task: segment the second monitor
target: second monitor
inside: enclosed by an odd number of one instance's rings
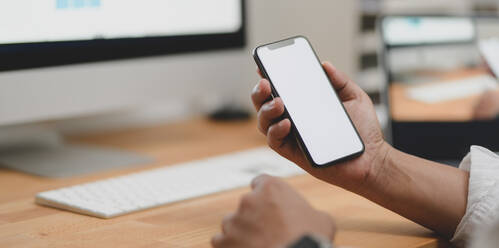
[[[493,99],[499,99],[499,83],[483,60],[477,44],[481,39],[477,35],[477,23],[474,18],[458,16],[387,16],[381,20],[380,27],[384,44],[383,60],[388,83],[387,90],[393,142],[396,147],[407,152],[431,159],[450,160],[458,160],[467,153],[470,145],[480,145],[499,150],[497,142],[499,123],[499,102]]]

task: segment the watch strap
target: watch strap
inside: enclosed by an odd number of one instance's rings
[[[288,248],[333,248],[333,246],[330,241],[327,240],[321,237],[320,237],[313,235],[304,235],[299,239],[295,242],[291,244]]]

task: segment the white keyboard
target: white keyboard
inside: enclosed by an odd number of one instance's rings
[[[483,40],[479,42],[479,48],[483,57],[492,71],[496,77],[499,77],[499,37],[494,37],[496,38],[491,38]]]
[[[427,103],[434,103],[457,99],[482,93],[488,90],[497,89],[499,86],[496,79],[488,75],[479,75],[481,76],[476,76],[453,81],[448,81],[432,84],[412,87],[408,89],[408,94],[410,98]]]
[[[263,173],[281,177],[287,177],[305,173],[302,169],[267,148],[258,148],[256,149],[205,159],[119,177],[58,189],[37,194],[35,203],[102,218],[109,218],[188,199],[249,185],[252,179],[256,176]]]

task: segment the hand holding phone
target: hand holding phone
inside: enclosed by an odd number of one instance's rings
[[[254,58],[261,71],[271,84],[272,92],[274,97],[280,96],[286,108],[286,115],[292,123],[295,138],[311,164],[317,167],[330,165],[353,158],[363,153],[364,145],[341,102],[338,97],[311,46],[307,39],[303,37],[292,38],[257,47],[254,51]]]
[[[365,145],[365,152],[358,157],[345,161],[341,162],[337,165],[318,170],[314,168],[299,147],[298,143],[291,131],[293,126],[288,116],[280,120],[285,113],[284,103],[281,98],[277,96],[271,101],[268,100],[271,95],[271,87],[270,82],[266,79],[261,80],[253,92],[252,97],[255,106],[258,111],[259,123],[261,130],[267,137],[269,145],[280,154],[294,162],[310,173],[318,178],[333,184],[355,191],[354,187],[360,184],[367,176],[371,170],[381,160],[383,152],[388,145],[384,142],[372,103],[368,96],[354,83],[328,63],[324,63],[324,69],[340,100],[343,104]],[[305,84],[310,83],[310,78],[305,78],[300,81],[301,84]],[[304,68],[287,68],[291,72],[299,71]],[[325,147],[323,151],[333,150],[335,147]],[[307,109],[312,113],[315,109]],[[317,62],[320,68],[322,66]],[[259,66],[261,70],[263,66]]]

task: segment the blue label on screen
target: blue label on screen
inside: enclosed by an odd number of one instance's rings
[[[89,0],[88,3],[89,1],[89,6],[92,7],[99,7],[100,5],[100,0]]]
[[[67,9],[76,9],[89,8],[93,8],[100,7],[101,3],[101,0],[56,0],[56,9],[62,10]]]
[[[73,4],[75,8],[84,8],[86,3],[86,1],[84,0],[73,0]]]
[[[69,0],[57,0],[56,3],[56,8],[59,9],[64,9],[69,8]]]

